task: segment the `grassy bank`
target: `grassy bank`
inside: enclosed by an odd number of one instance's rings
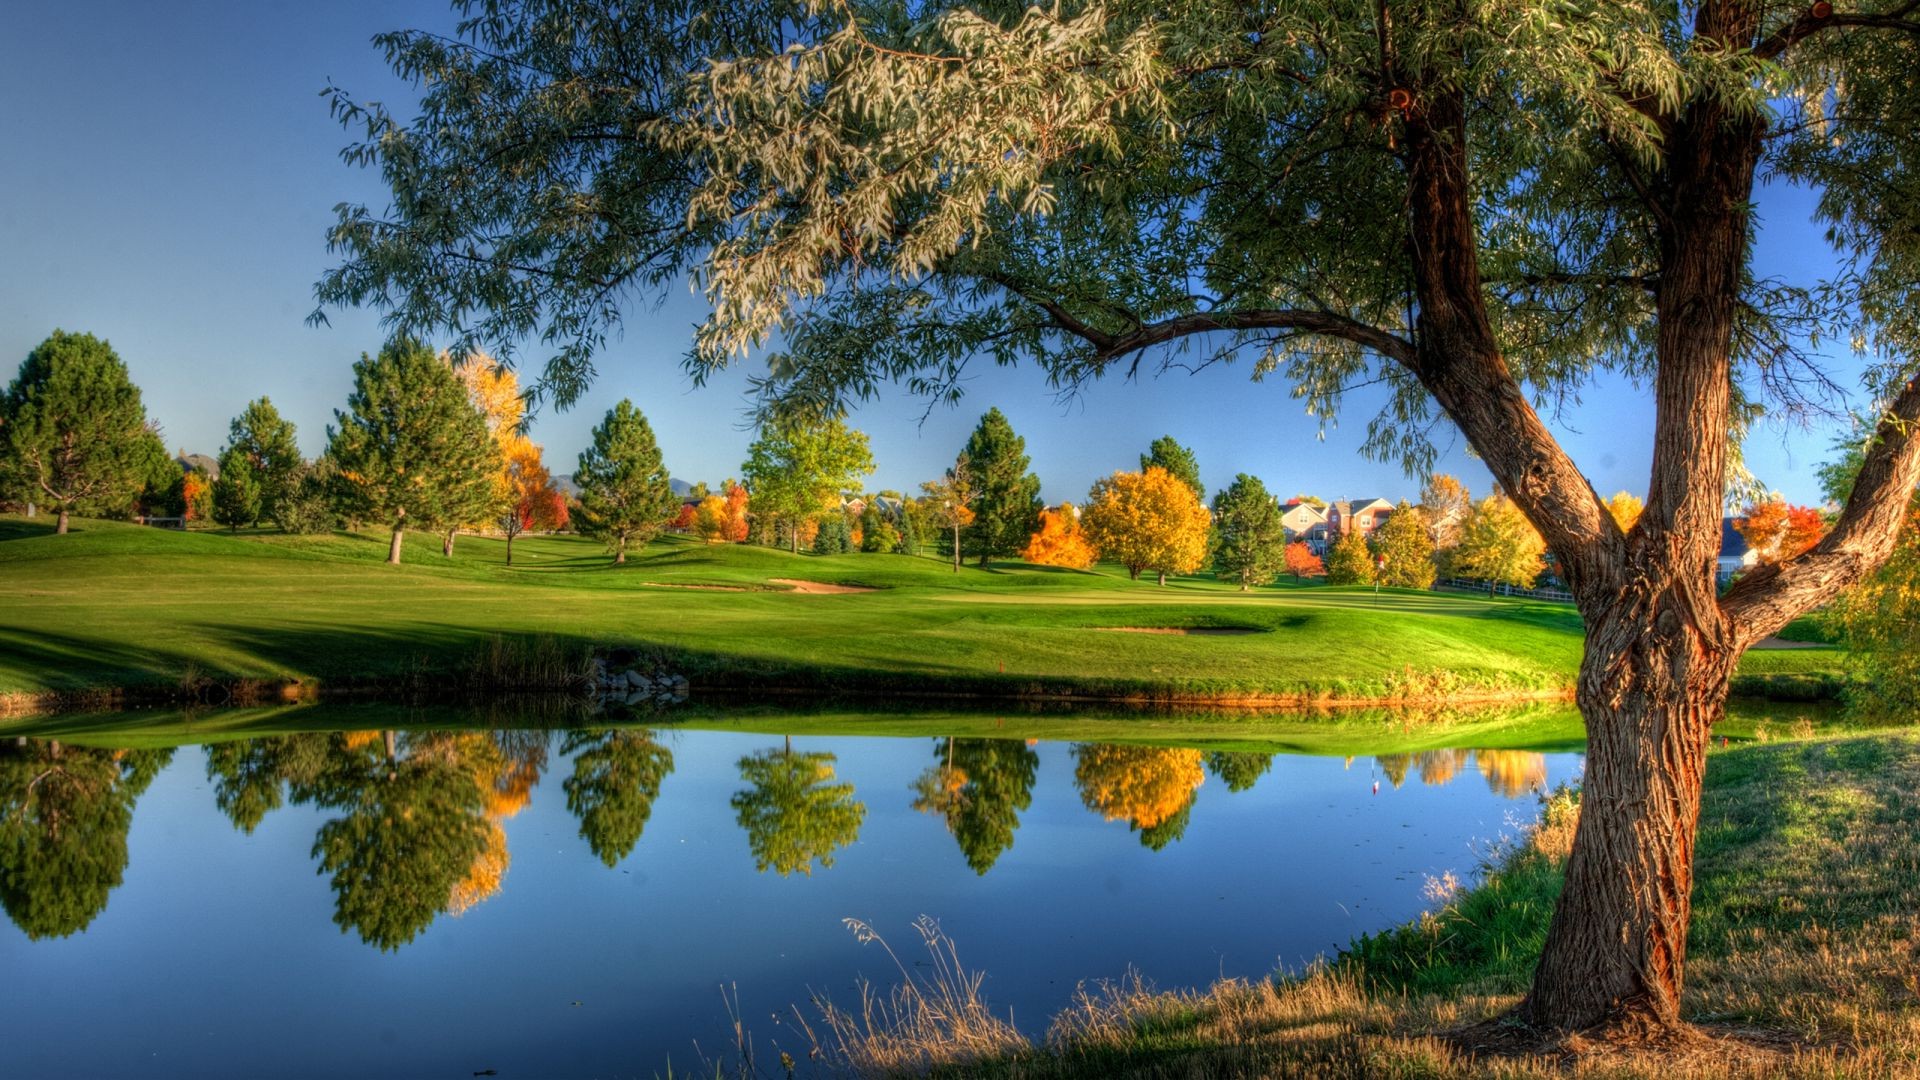
[[[575,537],[521,538],[508,568],[501,541],[464,536],[450,560],[427,535],[411,537],[404,566],[384,565],[385,539],[370,533],[294,538],[268,533],[173,532],[83,521],[72,535],[56,538],[44,522],[0,518],[0,695],[77,694],[104,687],[163,690],[214,680],[389,686],[437,679],[467,682],[496,639],[545,642],[564,653],[628,645],[665,658],[701,686],[1306,703],[1335,700],[1411,701],[1552,694],[1568,686],[1581,648],[1579,619],[1567,605],[1424,592],[1279,584],[1245,594],[1206,575],[1177,579],[1164,589],[1111,568],[1080,572],[1013,564],[954,572],[938,559],[888,555],[822,557],[666,537],[617,568],[597,546]],[[1835,650],[1811,649],[1753,655],[1743,672],[1794,678],[1836,667]],[[826,595],[794,591],[788,580],[862,586],[871,591]],[[1234,634],[1140,633],[1140,629],[1238,631]]]
[[[1476,887],[1451,895],[1439,884],[1434,913],[1414,924],[1362,942],[1336,961],[1302,977],[1267,983],[1225,982],[1205,992],[1158,993],[1135,985],[1090,991],[1076,1007],[1057,1017],[1044,1044],[1036,1047],[978,1012],[948,1009],[973,1027],[948,1031],[917,1005],[914,990],[895,997],[892,1018],[840,1018],[825,1049],[857,1074],[931,1068],[934,1074],[1036,1078],[1301,1076],[1510,1077],[1908,1077],[1920,1075],[1920,917],[1910,899],[1920,891],[1920,858],[1911,842],[1920,825],[1920,736],[1904,733],[1742,746],[1712,755],[1703,803],[1685,1011],[1714,1037],[1680,1052],[1638,1057],[1573,1043],[1554,1059],[1475,1059],[1443,1034],[1501,1013],[1519,998],[1543,940],[1578,808],[1570,795],[1549,800],[1540,826],[1509,849]]]

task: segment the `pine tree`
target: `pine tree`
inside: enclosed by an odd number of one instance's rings
[[[1382,585],[1418,589],[1430,589],[1436,577],[1433,543],[1428,523],[1421,510],[1402,500],[1385,522],[1372,535],[1370,543],[1377,568],[1377,582]]]
[[[1004,415],[994,407],[983,416],[962,451],[977,495],[972,505],[975,517],[964,536],[965,554],[977,558],[983,568],[990,559],[1016,556],[1036,529],[1042,504],[1039,478],[1029,471],[1030,463],[1023,438],[1016,434]]]
[[[364,355],[354,368],[355,386],[345,411],[335,411],[337,428],[330,432],[328,453],[336,465],[335,488],[339,508],[348,518],[388,523],[392,529],[388,562],[399,564],[406,527],[429,528],[470,518],[475,504],[493,497],[500,465],[497,446],[452,368],[426,345],[409,339],[397,339],[372,358]]]
[[[231,445],[219,458],[220,474],[212,486],[212,516],[215,521],[236,531],[240,526],[251,526],[260,518],[262,507],[262,485],[248,456]]]
[[[252,402],[231,422],[227,450],[236,451],[247,460],[258,487],[259,508],[257,518],[270,520],[283,529],[288,527],[282,520],[284,503],[291,498],[304,464],[298,448],[295,425],[283,418],[268,398],[264,396]],[[226,474],[225,454],[223,450],[222,477]]]
[[[624,563],[630,547],[642,547],[663,529],[679,504],[650,425],[630,400],[621,400],[592,432],[592,444],[580,454],[574,480],[579,489],[580,512],[574,517],[574,526],[581,534],[601,540],[614,555],[615,564]]]
[[[1238,582],[1242,591],[1271,582],[1285,565],[1286,534],[1278,504],[1258,478],[1243,473],[1237,475],[1231,485],[1215,497],[1213,510],[1217,537],[1214,557],[1216,572],[1223,578]]]
[[[153,474],[156,437],[150,429],[138,388],[132,383],[126,367],[108,343],[89,334],[72,334],[57,330],[31,352],[0,399],[0,494],[52,505],[57,511],[56,534],[66,534],[73,513],[110,514],[126,512]]]
[[[1151,442],[1148,452],[1140,457],[1141,470],[1156,466],[1164,469],[1191,488],[1202,502],[1206,501],[1205,485],[1201,481],[1197,459],[1191,450],[1177,442],[1172,435],[1165,435]]]

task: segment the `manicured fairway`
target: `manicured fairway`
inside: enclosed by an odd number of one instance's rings
[[[1565,686],[1578,663],[1581,624],[1570,606],[1439,593],[1281,584],[1245,593],[1204,576],[1178,579],[1163,588],[1108,567],[1085,573],[1012,564],[956,572],[936,558],[868,554],[825,557],[667,537],[618,567],[593,543],[574,537],[521,538],[509,569],[501,541],[463,536],[450,560],[428,534],[410,535],[405,566],[384,565],[385,538],[370,533],[296,538],[268,533],[172,532],[87,520],[60,538],[43,522],[0,517],[0,692],[171,684],[202,678],[392,679],[460,670],[497,638],[549,638],[571,645],[648,647],[703,684],[946,690],[1430,698],[1471,691],[1536,690]],[[1765,671],[1834,667],[1831,649],[1755,657]],[[776,579],[870,586],[874,591],[815,596],[770,583]],[[1236,627],[1258,632],[1227,636],[1119,632],[1117,628]]]

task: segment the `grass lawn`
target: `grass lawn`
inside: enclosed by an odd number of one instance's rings
[[[941,1075],[1040,1078],[1149,1077],[1755,1077],[1912,1077],[1920,1074],[1920,916],[1911,899],[1920,893],[1920,735],[1898,733],[1744,746],[1712,753],[1705,781],[1684,1009],[1690,1020],[1748,1039],[1695,1045],[1678,1054],[1636,1055],[1575,1043],[1551,1059],[1475,1060],[1438,1035],[1496,1016],[1519,1000],[1543,941],[1578,812],[1575,798],[1562,792],[1548,800],[1541,824],[1478,882],[1407,927],[1367,940],[1322,969],[1269,982],[1228,981],[1204,991],[1162,993],[1134,984],[1097,989],[1055,1020],[1045,1046],[1034,1046],[981,1011],[937,1002],[931,987],[904,992],[898,1018],[873,1024],[847,1016],[828,1026],[824,1050],[866,1076],[904,1069]]]
[[[457,673],[486,651],[491,639],[549,639],[577,649],[619,645],[655,650],[700,685],[1217,697],[1400,698],[1549,690],[1568,685],[1581,651],[1580,623],[1571,606],[1448,593],[1278,584],[1245,594],[1206,575],[1175,579],[1165,589],[1105,566],[1089,573],[1011,564],[956,572],[936,558],[867,554],[827,557],[666,537],[617,567],[596,544],[572,536],[520,538],[509,569],[501,540],[463,536],[449,559],[430,535],[410,535],[404,566],[385,566],[385,537],[374,533],[300,537],[263,532],[173,532],[84,520],[66,537],[52,536],[50,522],[0,517],[0,694],[178,685],[204,678],[389,682]],[[1818,648],[1750,656],[1746,670],[1787,675],[1835,668],[1836,651]],[[779,579],[868,586],[873,592],[811,596],[774,583]],[[1124,633],[1119,628],[1232,628],[1253,632],[1230,636]]]

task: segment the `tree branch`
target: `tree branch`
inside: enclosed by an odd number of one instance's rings
[[[1867,14],[1848,14],[1832,13],[1823,18],[1815,17],[1810,10],[1765,38],[1753,49],[1753,56],[1765,60],[1775,59],[1798,42],[1822,30],[1854,27],[1902,30],[1920,35],[1920,22],[1905,18],[1920,9],[1920,0],[1909,0],[1886,12]]]
[[[1721,608],[1733,622],[1742,648],[1778,631],[1791,619],[1861,580],[1884,562],[1893,549],[1920,475],[1920,377],[1909,381],[1882,417],[1846,505],[1834,529],[1813,549],[1783,563],[1758,568],[1744,576],[1720,599]]]

